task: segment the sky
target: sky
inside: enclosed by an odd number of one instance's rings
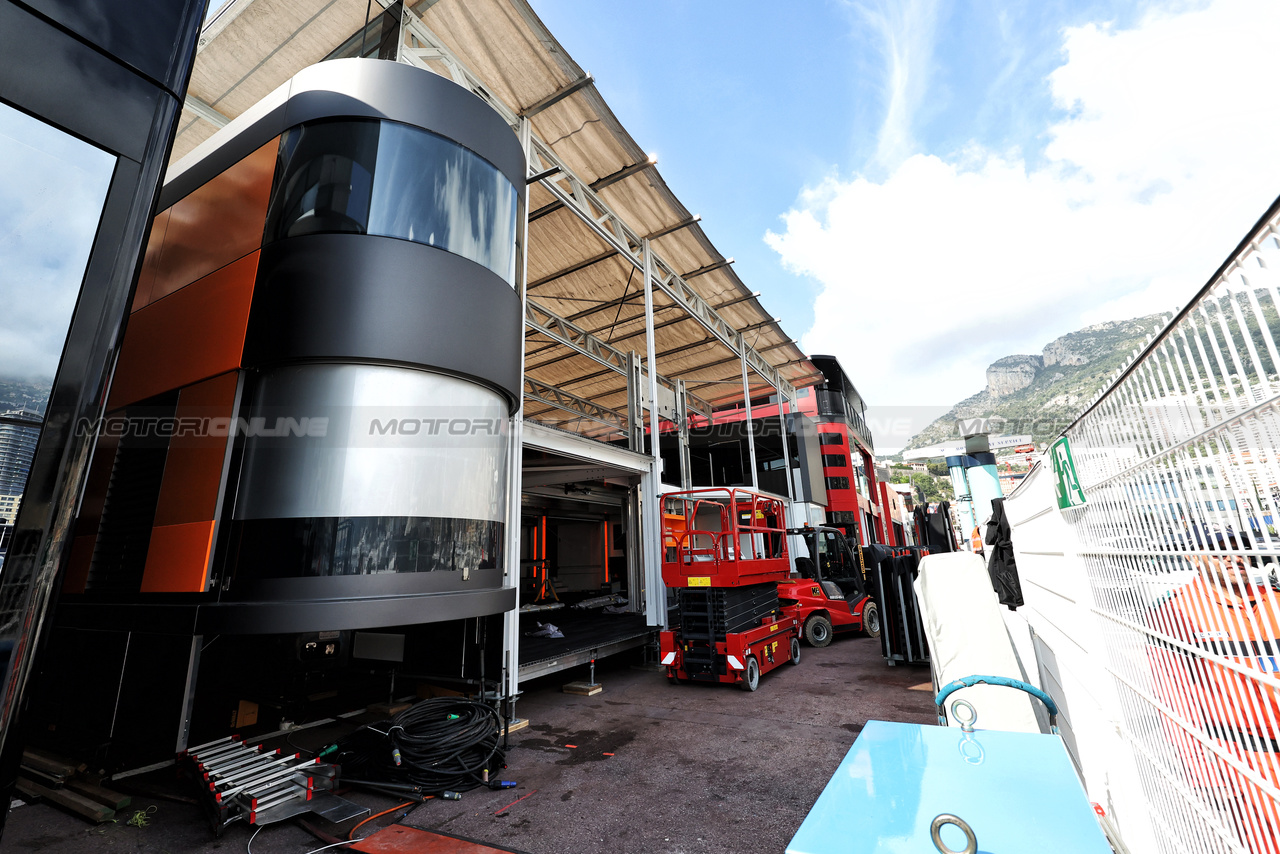
[[[0,378],[51,380],[56,371],[115,163],[115,157],[0,102],[0,260]]]
[[[1269,91],[1280,8],[1274,0],[1136,2],[861,0],[809,0],[793,3],[656,0],[646,3],[531,0],[531,5],[571,56],[596,78],[597,87],[640,146],[659,155],[658,169],[746,283],[807,352],[836,355],[872,407],[925,408],[936,414],[984,388],[986,365],[1012,353],[1039,353],[1051,339],[1092,323],[1176,310],[1187,303],[1280,193],[1280,114]]]

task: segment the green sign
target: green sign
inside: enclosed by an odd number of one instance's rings
[[[1058,506],[1060,510],[1085,505],[1085,498],[1078,479],[1068,440],[1065,436],[1056,440],[1049,451],[1054,471]]]

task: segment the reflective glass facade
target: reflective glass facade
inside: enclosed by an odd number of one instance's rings
[[[279,171],[268,217],[267,241],[315,233],[354,233],[394,237],[436,247],[484,265],[514,287],[519,199],[515,188],[498,169],[468,149],[428,131],[388,121],[346,120],[303,124],[286,132],[281,140]]]

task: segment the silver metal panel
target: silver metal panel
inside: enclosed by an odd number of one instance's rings
[[[286,435],[250,435],[246,442],[243,474],[234,514],[236,520],[350,516],[414,516],[506,521],[508,480],[509,422],[503,397],[487,388],[449,376],[411,369],[361,365],[307,365],[281,368],[265,373],[255,389],[248,422],[238,426],[252,433],[285,431]]]

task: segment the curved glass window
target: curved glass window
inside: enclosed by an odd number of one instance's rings
[[[464,147],[428,131],[391,122],[352,120],[311,123],[292,128],[282,136],[278,174],[267,222],[267,241],[314,233],[363,233],[405,239],[446,250],[481,264],[515,285],[518,196],[516,189],[496,167]]]

